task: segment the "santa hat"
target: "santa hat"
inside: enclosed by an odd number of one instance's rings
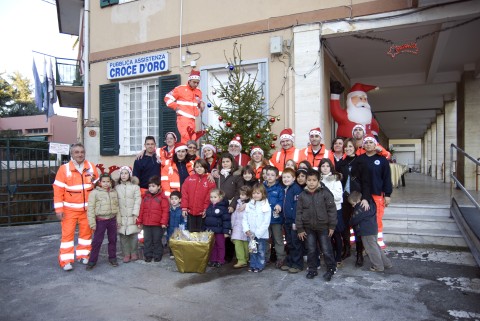
[[[200,81],[200,72],[196,70],[192,70],[188,78],[188,80],[196,80]]]
[[[241,140],[241,136],[240,134],[236,134],[233,139],[229,142],[229,145],[236,145],[240,147],[241,149],[242,147]]]
[[[165,135],[165,140],[166,140],[168,135],[171,134],[174,138],[175,141],[177,141],[177,137],[175,133],[173,132],[167,132]]]
[[[204,144],[206,145],[202,146],[201,150],[202,154],[204,154],[204,150],[207,149],[211,149],[215,155],[216,151],[217,153],[215,146],[214,146],[210,144]]]
[[[292,141],[294,141],[294,136],[293,132],[291,128],[287,128],[283,130],[282,130],[280,134],[280,142],[282,142],[284,140],[288,139]]]
[[[262,147],[257,146],[253,146],[250,153],[250,156],[254,156],[252,155],[256,152],[262,153],[260,154],[264,155],[264,151],[260,148]]]
[[[365,136],[363,140],[363,144],[364,144],[368,141],[370,141],[374,143],[375,144],[377,144],[377,141],[373,135],[369,134]]]
[[[175,153],[181,150],[186,150],[188,149],[187,145],[186,145],[182,143],[176,143],[175,146],[175,150],[174,148]]]
[[[357,128],[361,128],[363,130],[364,134],[366,134],[366,130],[364,126],[360,124],[356,124],[352,129],[352,137],[353,137],[355,129]]]
[[[132,169],[128,166],[123,166],[122,167],[121,166],[119,170],[120,174],[123,170],[129,171],[128,172],[131,178],[132,174]]]
[[[355,83],[350,90],[350,91],[347,96],[349,98],[355,96],[361,95],[365,95],[368,91],[373,90],[377,90],[380,88],[376,86],[363,84],[359,83]]]
[[[317,128],[314,128],[309,131],[309,136],[312,135],[318,135],[322,138],[323,137],[322,134],[321,130],[318,126]]]

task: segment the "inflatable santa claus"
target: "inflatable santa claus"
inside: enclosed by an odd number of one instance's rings
[[[338,82],[331,82],[331,90],[330,109],[332,116],[338,125],[337,134],[335,135],[342,137],[351,137],[353,128],[356,124],[360,124],[364,126],[367,134],[372,134],[378,137],[379,126],[376,120],[372,116],[371,108],[368,102],[367,92],[378,87],[357,83],[353,86],[347,96],[347,109],[342,109],[340,105],[340,94],[342,94],[344,90],[343,86]]]

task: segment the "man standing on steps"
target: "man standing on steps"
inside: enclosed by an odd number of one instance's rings
[[[85,151],[84,146],[80,143],[76,143],[70,147],[71,160],[66,164],[60,166],[57,172],[55,180],[53,184],[54,198],[54,206],[57,217],[61,222],[62,235],[58,260],[61,268],[66,271],[72,271],[75,258],[75,254],[78,261],[83,264],[87,264],[91,249],[91,237],[92,233],[88,222],[87,215],[88,199],[90,192],[94,189],[94,185],[98,175],[94,164],[85,160]],[[79,227],[78,244],[75,252],[74,245],[74,236],[77,223]]]
[[[377,242],[382,249],[386,247],[383,238],[383,225],[382,220],[385,207],[390,204],[390,198],[392,191],[392,185],[390,167],[389,163],[385,157],[378,155],[376,150],[377,142],[375,138],[371,135],[367,135],[364,139],[364,143],[363,146],[365,150],[364,154],[358,157],[358,161],[364,168],[368,168],[371,179],[370,191],[377,208],[378,239]]]

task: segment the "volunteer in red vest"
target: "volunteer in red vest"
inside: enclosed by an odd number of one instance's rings
[[[249,162],[251,158],[247,154],[243,153],[242,152],[241,135],[237,134],[236,134],[232,140],[230,142],[228,148],[228,152],[233,156],[235,161],[237,162],[238,166],[242,167],[246,166]]]
[[[191,139],[188,128],[195,129],[195,120],[205,108],[205,104],[202,100],[202,94],[201,90],[197,88],[200,81],[200,71],[192,70],[189,76],[187,84],[178,86],[167,94],[164,99],[167,107],[173,109],[177,115],[177,127],[181,136],[181,142],[184,143]]]
[[[359,124],[357,124],[353,127],[352,132],[352,137],[354,141],[357,148],[356,155],[359,156],[365,153],[366,152],[363,146],[364,142],[364,138],[366,137],[366,131],[364,126]],[[387,158],[387,160],[390,160],[392,154],[379,144],[377,142],[375,149],[378,155],[383,156]]]
[[[54,198],[54,206],[57,217],[61,222],[62,235],[58,260],[61,268],[66,271],[71,271],[76,257],[77,261],[83,264],[87,264],[91,249],[91,238],[92,234],[87,217],[88,198],[90,193],[94,188],[95,181],[98,177],[95,165],[90,162],[85,160],[85,151],[84,146],[80,143],[76,143],[70,148],[71,160],[66,164],[59,167],[53,184]],[[78,243],[76,249],[74,247],[74,237],[77,223],[79,227],[78,238]]]
[[[307,160],[315,170],[319,170],[318,169],[320,162],[323,158],[329,158],[334,163],[333,153],[329,150],[325,148],[327,147],[323,144],[321,142],[323,138],[321,130],[319,127],[309,130],[309,140],[310,144],[305,148],[301,150],[300,161]]]
[[[352,87],[347,97],[347,108],[342,110],[340,103],[340,94],[342,94],[344,90],[343,86],[338,82],[332,82],[330,86],[331,88],[330,111],[332,116],[338,125],[336,136],[345,137],[350,137],[353,127],[357,124],[362,124],[366,129],[366,133],[378,136],[379,128],[377,121],[373,118],[370,105],[368,104],[367,92],[374,89],[378,89],[378,87],[374,86],[357,83]]]
[[[168,161],[166,165],[161,168],[161,187],[166,196],[169,197],[172,191],[181,191],[181,186],[185,180],[189,175],[193,173],[193,168],[194,160],[188,160],[187,153],[187,146],[181,143],[177,143],[175,149],[175,153],[173,156],[171,161]]]
[[[287,128],[282,130],[279,137],[280,141],[281,149],[273,154],[270,160],[270,165],[277,167],[280,175],[283,171],[285,167],[286,162],[291,159],[297,163],[301,161],[301,150],[294,147],[294,136],[293,132],[291,128]]]

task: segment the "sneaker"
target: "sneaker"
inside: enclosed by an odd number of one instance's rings
[[[337,262],[336,266],[338,267],[336,268],[340,268],[344,265],[343,264],[342,262]]]
[[[119,265],[116,259],[109,259],[110,266],[111,264],[113,267],[117,267]]]
[[[279,268],[283,271],[289,271],[290,267],[286,265],[284,265]]]
[[[371,266],[370,269],[370,271],[375,272],[384,272],[384,270],[377,269],[373,266]]]
[[[137,261],[138,259],[138,255],[136,254],[132,254],[131,257],[131,261]]]
[[[234,265],[232,266],[236,269],[245,267],[248,265],[245,263],[241,263],[239,262]]]
[[[209,261],[207,264],[207,266],[212,267],[214,267],[215,263],[216,262]]]
[[[335,271],[333,269],[329,269],[328,271],[323,274],[323,277],[326,281],[330,281],[335,273]]]
[[[254,269],[253,272],[255,273],[259,273],[263,271],[263,269]]]
[[[91,262],[89,262],[86,267],[87,272],[88,271],[92,270],[95,266],[95,263]]]
[[[73,270],[73,267],[71,263],[67,263],[63,268],[64,271],[69,271]]]
[[[125,255],[123,259],[124,264],[125,263],[129,263],[131,260],[131,256],[127,255]]]
[[[82,259],[78,259],[78,262],[82,264],[87,265],[89,261],[88,260],[87,258],[80,258]]]
[[[250,272],[254,272],[255,270],[255,268],[251,268],[251,267],[246,271]]]
[[[152,262],[152,258],[150,257],[145,257],[144,261],[148,263],[151,262]]]
[[[294,273],[292,274],[298,273],[302,271],[301,269],[295,268],[291,267],[293,268],[289,268],[288,271],[290,273]]]
[[[174,260],[175,257],[172,255],[171,254],[169,258],[172,260]]]
[[[218,268],[220,268],[223,264],[219,262],[215,262],[213,266],[213,267]]]
[[[160,262],[162,258],[154,258],[154,260],[152,261],[156,262]]]
[[[307,279],[312,279],[319,274],[318,273],[317,271],[316,271],[308,271],[307,275],[306,276]]]

